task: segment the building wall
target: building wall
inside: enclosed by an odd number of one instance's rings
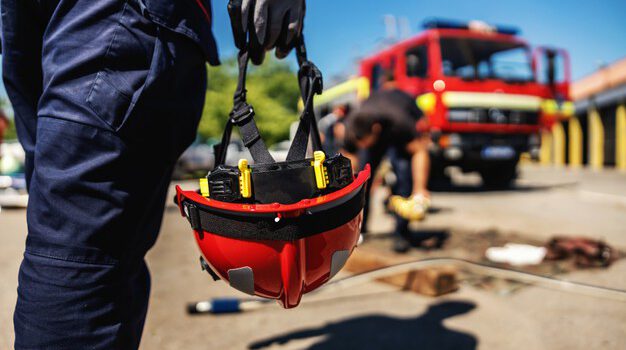
[[[550,149],[551,159],[546,163],[559,164],[566,164],[573,167],[580,166],[587,166],[595,168],[615,167],[626,171],[626,58],[625,58],[590,75],[572,84],[571,95],[575,102],[576,112],[570,119],[556,124],[550,131],[552,143],[546,149]]]

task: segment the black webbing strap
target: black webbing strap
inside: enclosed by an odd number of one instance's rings
[[[201,222],[200,218],[199,213],[195,204],[189,204],[186,206],[187,212],[186,210],[186,215],[191,225],[193,230],[199,230],[201,227]]]
[[[224,131],[216,159],[216,166],[224,164],[227,150],[231,135],[233,125],[238,125],[243,143],[249,150],[256,164],[276,163],[262,139],[254,119],[254,109],[246,102],[246,80],[248,61],[248,51],[244,49],[239,52],[238,60],[239,72],[237,88],[234,97],[234,106]],[[313,95],[321,93],[323,88],[322,75],[318,68],[308,60],[303,38],[301,37],[298,42],[295,49],[298,62],[300,68],[298,73],[299,85],[304,106],[299,125],[293,142],[288,152],[287,159],[289,161],[305,159],[310,134],[314,151],[322,150],[321,142],[313,107]]]
[[[215,167],[224,164],[226,160],[226,155],[228,147],[232,133],[232,127],[233,125],[230,118],[229,118],[225,126],[225,127],[220,144],[215,149],[216,154],[216,158]]]
[[[238,61],[239,71],[237,88],[234,95],[234,103],[232,112],[225,128],[217,159],[216,166],[224,163],[233,125],[238,126],[243,143],[249,150],[252,157],[256,163],[275,163],[275,162],[263,140],[254,119],[254,108],[246,102],[246,81],[248,62],[248,54],[247,50],[240,50],[238,57]]]
[[[296,52],[300,68],[298,74],[299,84],[304,107],[300,118],[300,122],[293,141],[288,153],[286,160],[291,161],[305,158],[308,145],[310,135],[313,150],[316,151],[322,150],[321,142],[314,110],[313,99],[315,94],[321,94],[323,87],[323,80],[322,75],[318,68],[311,62],[307,60],[307,56],[303,38],[302,38],[296,47]]]
[[[185,199],[182,204],[188,208],[193,205],[193,210],[197,212],[192,214],[190,209],[187,216],[189,220],[197,214],[200,219],[201,230],[193,228],[201,234],[204,232],[232,238],[250,240],[269,240],[292,241],[329,231],[343,225],[357,216],[363,208],[365,200],[364,191],[364,185],[351,199],[339,205],[311,214],[304,214],[295,218],[282,218],[277,222],[271,217],[266,217],[232,213],[219,212],[211,208],[193,204]]]

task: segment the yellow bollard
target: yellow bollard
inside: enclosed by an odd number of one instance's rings
[[[569,135],[569,142],[568,146],[569,154],[569,165],[572,167],[578,167],[582,166],[583,160],[583,137],[582,128],[578,117],[572,117],[569,121],[569,125],[568,129]]]
[[[552,134],[546,130],[541,130],[541,145],[539,159],[540,157],[540,164],[545,165],[550,165],[552,162],[552,148],[553,144],[552,139]]]
[[[626,103],[622,102],[617,108],[616,115],[616,167],[621,170],[626,170]]]
[[[554,124],[552,128],[554,159],[554,164],[560,166],[565,166],[566,151],[565,153],[566,147],[566,138],[564,128],[561,122]]]
[[[592,168],[597,169],[601,169],[604,165],[604,129],[599,112],[594,108],[590,109],[588,114],[589,134],[589,163]]]

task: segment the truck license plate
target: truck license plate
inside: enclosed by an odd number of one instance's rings
[[[506,159],[512,159],[515,155],[515,151],[512,147],[508,146],[488,146],[482,149],[481,155],[483,159],[499,159],[497,160]]]

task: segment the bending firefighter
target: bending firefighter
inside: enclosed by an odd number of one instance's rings
[[[361,164],[370,163],[374,174],[384,157],[389,160],[396,178],[392,186],[392,194],[387,203],[388,209],[394,213],[396,220],[394,250],[398,252],[405,252],[411,247],[408,241],[409,229],[409,221],[423,220],[430,204],[430,194],[427,188],[430,163],[428,148],[431,139],[428,134],[417,132],[416,125],[422,115],[413,98],[399,90],[391,87],[373,93],[368,99],[363,102],[358,110],[349,117],[348,132],[345,148],[347,152],[357,152]]]

